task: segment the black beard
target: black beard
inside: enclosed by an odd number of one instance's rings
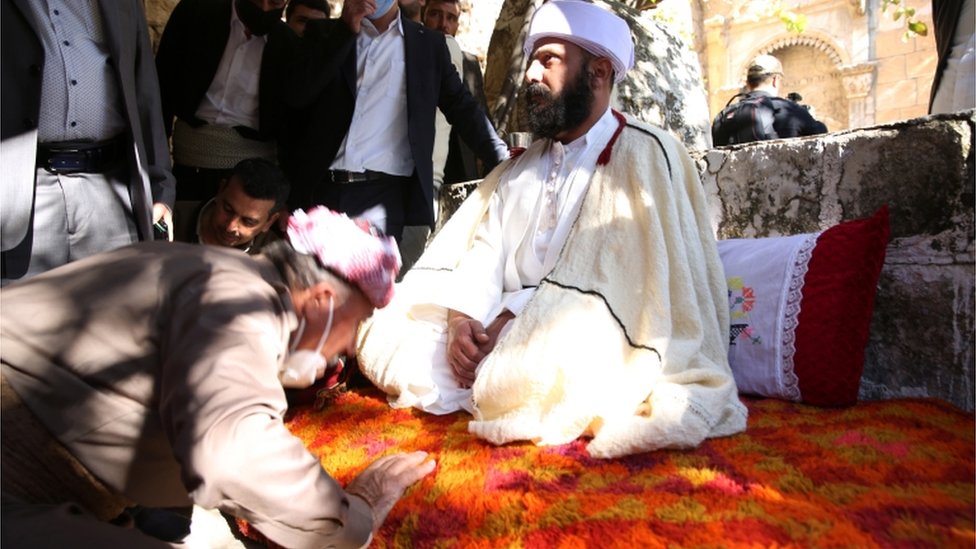
[[[577,77],[557,96],[553,96],[548,87],[540,83],[524,86],[526,115],[530,131],[537,137],[552,138],[559,134],[580,126],[591,113],[594,97],[590,84],[593,74],[587,70],[581,70]],[[542,102],[536,103],[541,98]]]

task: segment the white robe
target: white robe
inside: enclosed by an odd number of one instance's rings
[[[596,165],[598,155],[606,146],[618,125],[609,109],[588,132],[568,145],[545,139],[541,146],[529,149],[518,159],[515,168],[502,175],[496,192],[491,196],[487,211],[476,233],[473,244],[460,259],[450,279],[449,285],[433,303],[467,314],[486,325],[505,309],[518,314],[543,278],[553,268],[578,212]]]
[[[478,228],[471,247],[467,250],[428,307],[420,305],[407,314],[416,321],[417,333],[404,338],[402,353],[424,357],[422,362],[430,366],[430,371],[416,371],[408,386],[391,402],[394,407],[413,407],[435,414],[446,414],[462,409],[472,412],[471,389],[459,387],[446,358],[446,327],[440,319],[440,312],[450,309],[462,312],[486,325],[504,310],[518,314],[531,297],[544,275],[552,269],[579,209],[580,204],[596,165],[597,157],[607,144],[618,125],[609,108],[589,132],[568,145],[550,140],[543,140],[543,146],[529,148],[517,161],[516,168],[503,175]],[[546,227],[552,205],[557,209],[554,227]],[[555,196],[547,196],[547,186],[539,182],[551,182]]]
[[[601,154],[577,212],[569,215],[564,244],[551,247],[556,260],[481,366],[470,396],[457,388],[449,371],[430,359],[444,352],[447,309],[441,305],[456,273],[465,270],[459,263],[473,249],[495,196],[504,196],[504,182],[514,181],[550,144],[545,140],[534,143],[522,157],[499,166],[454,214],[400,286],[392,304],[376,314],[361,333],[359,363],[366,376],[390,395],[393,406],[415,406],[445,413],[463,406],[475,415],[468,430],[496,444],[526,439],[541,444],[562,444],[583,435],[594,436],[588,448],[593,456],[609,457],[664,447],[691,447],[709,436],[727,435],[745,429],[747,413],[739,400],[727,359],[728,323],[727,290],[697,171],[684,148],[664,132],[630,121]],[[512,254],[502,247],[506,275]],[[513,289],[506,278],[503,288]]]

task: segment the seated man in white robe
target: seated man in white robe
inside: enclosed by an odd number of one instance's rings
[[[399,286],[395,300],[360,330],[359,361],[363,373],[390,396],[391,405],[442,414],[464,409],[474,415],[469,431],[496,444],[526,439],[539,444],[564,444],[581,436],[592,437],[587,449],[592,456],[611,457],[660,448],[694,447],[707,437],[730,435],[746,428],[747,411],[740,401],[727,359],[728,325],[727,290],[697,171],[684,148],[672,136],[609,109],[612,88],[634,64],[633,42],[626,21],[593,4],[571,0],[551,0],[536,11],[524,46],[528,59],[524,89],[530,128],[538,139],[523,154],[498,166],[457,210]]]

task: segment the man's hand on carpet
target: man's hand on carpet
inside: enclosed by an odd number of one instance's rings
[[[433,459],[428,459],[427,452],[419,451],[410,453],[400,453],[384,456],[372,463],[347,485],[346,492],[364,499],[370,505],[373,515],[373,530],[375,535],[396,502],[400,499],[406,489],[434,470],[436,463]]]

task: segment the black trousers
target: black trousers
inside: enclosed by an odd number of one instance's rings
[[[232,169],[216,169],[198,168],[175,163],[173,167],[173,173],[176,180],[176,201],[207,201],[216,196],[220,183],[232,173]]]
[[[344,183],[335,183],[330,180],[325,180],[312,191],[313,204],[320,204],[353,217],[357,216],[376,206],[382,206],[385,211],[385,226],[380,227],[387,235],[392,236],[399,242],[401,241],[405,218],[405,194],[408,186],[414,184],[413,177],[395,176],[386,176],[374,180]]]

